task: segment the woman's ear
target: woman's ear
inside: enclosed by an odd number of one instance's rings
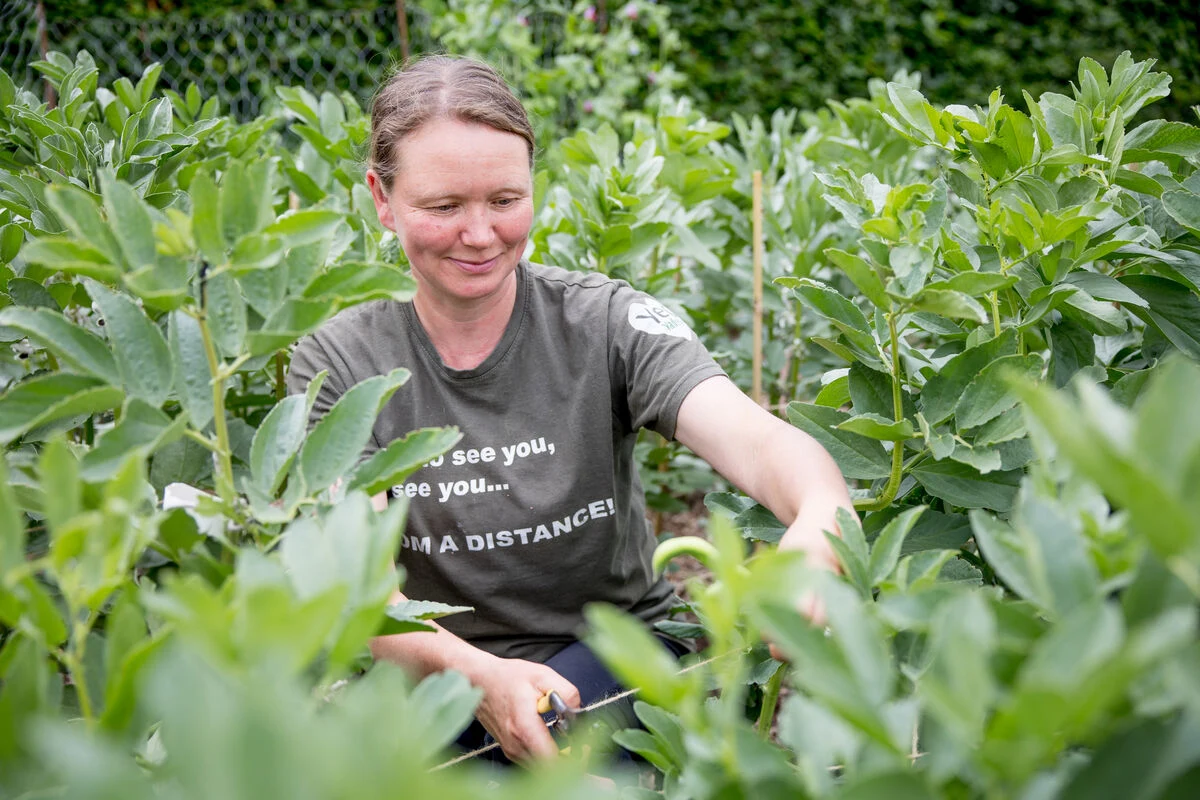
[[[366,180],[376,209],[379,222],[389,230],[396,231],[394,216],[394,211],[391,207],[389,195],[385,189],[381,177],[372,169],[368,169],[366,173]]]

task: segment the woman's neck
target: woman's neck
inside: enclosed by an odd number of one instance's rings
[[[517,281],[515,272],[505,281],[501,291],[487,297],[467,302],[445,302],[435,295],[418,290],[413,302],[418,318],[446,367],[459,370],[473,369],[483,363],[499,343],[515,309]]]

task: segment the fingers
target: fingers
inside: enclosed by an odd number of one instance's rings
[[[826,608],[824,600],[818,592],[813,590],[807,590],[802,593],[796,603],[796,609],[813,627],[824,628],[828,623]],[[771,657],[780,661],[788,661],[786,654],[773,643],[768,642]]]
[[[551,668],[536,663],[513,659],[503,659],[496,662],[486,680],[484,700],[476,712],[478,718],[499,743],[506,756],[515,762],[557,756],[558,749],[537,709],[540,698],[551,691],[557,692],[569,707],[578,707],[580,698],[577,688]]]
[[[546,668],[545,685],[541,687],[543,694],[553,691],[557,693],[569,708],[577,709],[581,704],[581,697],[577,687],[550,668]]]

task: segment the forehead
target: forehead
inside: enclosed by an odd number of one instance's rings
[[[430,121],[399,141],[396,146],[398,166],[394,189],[408,194],[418,192],[422,194],[483,188],[490,184],[531,184],[527,141],[520,136],[483,125],[442,118]]]

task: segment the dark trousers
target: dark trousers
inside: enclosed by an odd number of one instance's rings
[[[626,690],[584,643],[576,642],[567,646],[544,662],[579,689],[582,708]],[[603,722],[615,730],[631,727],[640,727],[633,709],[634,697],[629,697],[598,710],[596,714],[603,712]],[[476,718],[458,738],[457,743],[465,751],[472,751],[493,743],[494,739]],[[656,636],[676,659],[690,651],[679,642]],[[498,747],[478,757],[479,758],[505,764],[511,763]],[[628,760],[629,754],[622,750],[616,756],[622,760]],[[553,718],[553,714],[546,714],[547,721]]]

